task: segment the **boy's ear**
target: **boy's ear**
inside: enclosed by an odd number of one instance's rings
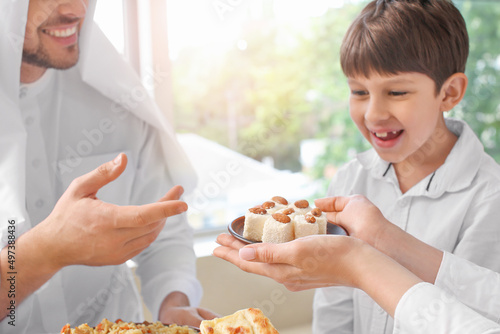
[[[451,110],[454,107],[463,99],[468,83],[468,77],[463,73],[455,73],[448,78],[443,85],[441,91],[442,99],[441,106],[440,110],[443,112]]]

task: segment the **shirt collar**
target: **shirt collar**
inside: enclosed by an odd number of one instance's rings
[[[457,135],[458,139],[445,161],[435,172],[429,175],[409,191],[415,195],[425,195],[431,197],[439,197],[445,192],[454,192],[459,191],[469,186],[479,170],[482,156],[484,153],[484,148],[480,141],[469,126],[464,121],[449,118],[445,118],[446,124],[450,131]],[[395,173],[390,163],[381,159],[373,148],[368,151],[358,154],[357,159],[364,169],[368,170],[373,178],[378,179],[386,179],[387,181],[398,185]]]
[[[54,75],[54,69],[47,69],[43,75],[36,81],[32,83],[27,84],[21,83],[19,87],[19,98],[22,100],[28,98],[32,98],[36,96],[42,92],[50,83]]]

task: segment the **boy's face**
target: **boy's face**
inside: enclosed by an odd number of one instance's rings
[[[79,55],[79,50],[78,46],[79,38],[79,32],[85,16],[88,5],[88,0],[30,0],[26,27],[26,31],[23,49],[23,62],[43,68],[50,68],[65,69],[73,66],[77,63]]]
[[[369,78],[363,77],[348,77],[348,83],[351,92],[349,101],[351,117],[361,132],[374,148],[382,159],[389,162],[396,163],[405,161],[431,141],[435,141],[441,131],[446,129],[441,108],[442,95],[436,96],[435,85],[434,81],[424,74],[411,72],[388,76],[372,73]]]

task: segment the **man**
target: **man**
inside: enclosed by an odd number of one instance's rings
[[[215,317],[211,312],[193,307],[200,301],[201,289],[195,275],[192,233],[185,216],[186,204],[179,200],[184,188],[192,189],[194,177],[171,129],[143,88],[135,74],[122,60],[91,19],[96,3],[92,0],[32,0],[28,1],[3,1],[0,7],[2,36],[0,40],[1,63],[0,110],[0,184],[0,268],[0,333],[54,333],[67,323],[77,325],[81,323],[98,324],[102,318],[144,321],[141,300],[131,271],[125,262],[131,259],[136,263],[143,298],[154,318],[164,322],[197,325],[202,319]]]

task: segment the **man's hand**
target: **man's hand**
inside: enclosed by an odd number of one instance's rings
[[[35,227],[42,240],[48,241],[43,246],[43,251],[61,268],[65,266],[77,264],[95,266],[120,264],[138,254],[147,247],[155,240],[165,224],[165,218],[187,211],[187,204],[178,200],[183,191],[182,187],[178,186],[174,187],[162,198],[158,202],[139,206],[118,206],[103,202],[98,199],[98,190],[119,177],[126,167],[127,161],[126,155],[120,154],[117,158],[100,166],[95,170],[74,180],[57,203],[51,214],[40,224]]]
[[[40,287],[62,268],[69,265],[84,265],[95,266],[119,264],[124,262],[141,252],[155,240],[165,224],[165,218],[187,211],[187,204],[178,200],[183,191],[182,186],[173,187],[165,196],[155,203],[139,206],[118,206],[103,202],[98,199],[98,190],[121,175],[127,165],[127,157],[121,153],[114,161],[103,164],[95,170],[74,180],[59,200],[51,213],[46,219],[24,234],[16,242],[16,255],[18,279],[16,287],[16,303],[19,304]],[[7,297],[8,284],[0,284],[0,321],[5,317],[9,301]],[[1,278],[6,277],[8,271],[7,252],[5,247],[0,254]]]
[[[189,301],[186,295],[180,292],[176,291],[169,294],[162,303],[159,313],[159,319],[162,323],[184,325],[199,327],[201,322],[201,321],[215,318],[220,316],[206,309],[189,306]]]

